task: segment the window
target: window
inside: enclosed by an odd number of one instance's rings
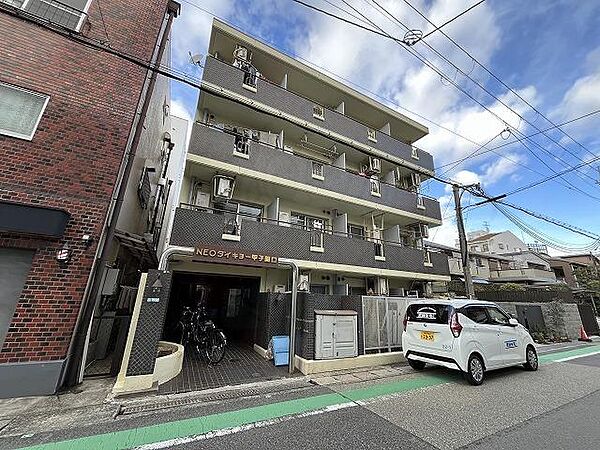
[[[509,317],[505,313],[494,307],[486,307],[487,311],[489,315],[490,320],[490,324],[501,325],[509,325]]]
[[[407,309],[406,315],[408,320],[412,322],[422,322],[444,324],[449,323],[449,317],[452,315],[453,309],[450,305],[430,304],[412,304]]]
[[[380,197],[381,196],[380,189],[380,182],[376,175],[374,175],[370,177],[370,191],[372,195]]]
[[[375,255],[376,259],[379,258],[383,258],[385,257],[384,253],[384,249],[383,244],[380,240],[376,240],[374,243]]]
[[[414,159],[418,160],[419,158],[418,149],[415,147],[411,147],[411,157]]]
[[[356,225],[348,224],[347,228],[348,234],[349,237],[354,238],[364,239],[365,235],[365,231],[364,227]]]
[[[40,120],[50,97],[36,93],[14,86],[3,83],[0,83],[0,134],[28,140],[32,140]]]
[[[320,120],[324,120],[324,109],[322,106],[318,105],[313,105],[313,117],[318,119]]]
[[[420,195],[418,193],[417,198],[417,208],[420,209],[425,209],[424,198]]]
[[[261,221],[262,215],[262,207],[256,205],[234,202],[236,201],[231,201],[227,202],[219,202],[214,204],[215,214],[225,215],[223,234],[228,235],[240,235],[240,221]]]
[[[368,140],[376,143],[377,142],[376,131],[375,129],[369,129],[368,128],[367,133]]]
[[[72,30],[79,31],[85,17],[89,1],[87,0],[63,0],[59,1],[55,0],[0,0],[1,3],[4,3],[26,11],[31,14],[54,24],[63,26]]]
[[[485,307],[472,306],[466,308],[462,311],[464,315],[473,321],[480,324],[484,324],[488,323],[488,318]]]
[[[312,164],[312,178],[320,180],[324,180],[324,168],[322,163],[313,161]]]

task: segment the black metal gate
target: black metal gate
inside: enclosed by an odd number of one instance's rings
[[[533,331],[541,331],[545,330],[545,324],[541,308],[541,306],[531,305],[517,305],[516,308],[517,313],[517,317],[520,323],[525,326],[528,330]]]
[[[582,304],[578,304],[578,308],[582,323],[587,334],[590,335],[600,335],[600,330],[592,305],[588,303],[584,303]]]

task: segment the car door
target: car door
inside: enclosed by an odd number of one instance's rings
[[[473,305],[462,308],[462,312],[470,321],[469,326],[471,333],[471,339],[483,354],[488,369],[501,365],[499,358],[499,326],[491,323],[486,307],[477,305]]]
[[[518,363],[522,361],[524,352],[522,348],[522,340],[517,327],[511,326],[509,322],[510,317],[498,308],[491,306],[487,308],[490,323],[498,327],[499,356],[498,360],[500,365],[509,365]]]

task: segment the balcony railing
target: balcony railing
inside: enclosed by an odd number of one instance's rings
[[[75,8],[68,4],[55,0],[0,0],[0,4],[5,4],[25,11],[35,17],[46,21],[52,24],[61,26],[73,30],[78,31],[83,21],[87,15],[85,11]],[[84,1],[81,5],[85,6]]]
[[[434,171],[433,158],[429,153],[418,150],[416,156],[412,146],[398,140],[383,132],[376,132],[376,142],[369,138],[369,126],[325,106],[319,105],[323,110],[323,117],[314,114],[315,101],[303,97],[278,85],[261,78],[256,79],[256,87],[250,90],[244,86],[245,72],[240,69],[213,57],[207,57],[203,75],[203,80],[285,112],[315,125],[392,155],[429,171]]]
[[[235,219],[237,226],[232,228],[226,227],[234,214],[222,215],[210,208],[200,208],[188,209],[189,205],[184,205],[176,210],[170,243],[174,245],[192,247],[203,245],[218,245],[226,248],[262,251],[280,256],[299,260],[324,262],[364,267],[372,267],[393,270],[442,275],[449,275],[448,262],[446,255],[439,253],[430,253],[428,257],[432,264],[424,264],[427,256],[424,250],[402,246],[398,243],[393,243],[381,240],[363,240],[348,237],[346,233],[336,233],[331,230],[316,230],[268,219],[255,220],[247,220],[241,215]],[[235,228],[235,239],[231,239],[225,234],[233,232]]]
[[[556,281],[556,277],[553,271],[533,268],[522,268],[518,269],[494,270],[490,271],[490,279],[495,280],[521,280],[525,281],[529,280],[534,281]]]
[[[421,195],[423,207],[419,206],[418,194],[381,182],[379,195],[373,195],[370,178],[361,176],[327,164],[322,167],[322,176],[314,177],[314,168],[311,160],[284,151],[252,140],[248,140],[248,151],[241,157],[235,145],[236,136],[206,125],[197,124],[193,127],[189,148],[189,153],[263,173],[330,191],[394,208],[429,218],[437,222],[441,220],[441,213],[438,201]]]

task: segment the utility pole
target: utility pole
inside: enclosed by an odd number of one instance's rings
[[[474,289],[470,269],[470,264],[465,231],[462,212],[461,201],[461,194],[459,184],[453,184],[453,191],[455,203],[456,216],[458,228],[460,248],[465,284],[466,293],[468,298],[474,298]]]

